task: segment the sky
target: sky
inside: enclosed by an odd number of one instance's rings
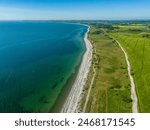
[[[150,0],[0,0],[0,20],[121,20],[140,19],[150,19]]]

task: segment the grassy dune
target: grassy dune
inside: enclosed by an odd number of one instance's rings
[[[113,37],[119,41],[126,50],[126,51],[128,54],[132,69],[132,73],[134,77],[138,99],[139,107],[140,112],[150,112],[150,30],[147,25],[140,26],[138,25],[134,25],[134,27],[130,26],[125,26],[113,31],[110,33]],[[124,28],[126,28],[126,29],[124,32]]]
[[[130,95],[130,83],[127,70],[127,66],[124,55],[117,43],[106,34],[104,32],[102,28],[97,28],[96,26],[92,25],[91,26],[90,32],[89,34],[89,38],[93,46],[93,59],[92,64],[84,90],[83,98],[81,104],[81,111],[83,110],[86,100],[87,100],[87,106],[85,112],[131,112],[132,102]],[[87,98],[87,94],[89,89],[91,85],[93,86],[92,87],[88,101]],[[93,84],[92,85],[91,81],[94,75],[95,75]]]

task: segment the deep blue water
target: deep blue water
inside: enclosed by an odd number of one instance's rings
[[[21,22],[0,22],[0,112],[49,112],[55,104],[57,98],[65,85],[66,82],[75,71],[76,66],[78,65],[85,50],[84,40],[83,40],[87,27],[81,25],[73,24],[60,23],[48,22]]]

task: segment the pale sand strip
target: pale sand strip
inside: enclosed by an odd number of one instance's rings
[[[89,87],[85,101],[82,112],[85,113],[86,111],[87,106],[90,96],[92,88],[96,74],[95,65],[94,67],[94,64],[92,68],[94,73],[92,79],[90,83],[90,87]],[[95,48],[95,52],[96,54],[96,50]],[[95,58],[95,55],[94,56]]]
[[[82,98],[82,94],[84,86],[86,82],[89,71],[91,65],[92,59],[92,50],[93,52],[92,46],[89,40],[88,39],[88,35],[90,27],[88,25],[88,29],[86,34],[85,35],[84,39],[86,48],[86,52],[84,53],[80,67],[75,81],[69,94],[66,100],[66,101],[63,106],[61,112],[64,113],[69,113],[80,112],[80,106],[79,106],[81,98]],[[86,24],[85,26],[87,26]]]

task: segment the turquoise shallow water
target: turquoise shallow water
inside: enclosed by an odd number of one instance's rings
[[[65,85],[66,82],[75,71],[76,66],[79,65],[82,56],[85,50],[84,40],[83,40],[87,27],[81,25],[73,24],[60,23],[48,22],[0,22],[0,112],[49,112],[55,104],[57,98]]]

